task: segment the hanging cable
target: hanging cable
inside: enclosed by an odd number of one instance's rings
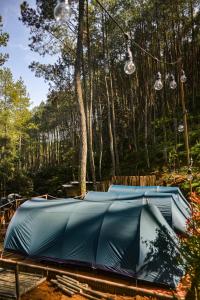
[[[141,46],[136,42],[133,40],[132,39],[132,43],[137,47],[143,52],[147,55],[149,56],[156,61],[160,63],[166,64],[169,65],[174,65],[180,63],[182,59],[181,57],[177,59],[177,60],[173,62],[169,62],[162,60],[158,59],[157,57],[153,55]],[[116,20],[108,11],[102,4],[99,0],[95,0],[102,9],[109,17],[117,26],[125,36],[127,39],[127,34],[124,30],[123,28]]]

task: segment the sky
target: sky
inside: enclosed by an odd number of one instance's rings
[[[30,50],[28,46],[29,42],[29,29],[24,26],[22,22],[17,19],[20,17],[20,5],[24,0],[0,0],[0,14],[3,19],[3,31],[9,33],[9,41],[7,47],[2,47],[0,52],[5,52],[9,54],[9,58],[4,66],[10,68],[14,78],[14,80],[18,80],[21,76],[23,80],[29,94],[31,101],[31,107],[38,106],[41,102],[46,100],[46,96],[48,92],[48,83],[43,80],[45,79],[35,77],[34,73],[28,67],[32,61],[39,61],[43,63],[53,63],[56,58],[51,56],[42,57],[38,54]],[[35,0],[25,0],[34,8]]]

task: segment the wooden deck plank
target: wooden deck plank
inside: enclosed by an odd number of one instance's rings
[[[16,291],[15,276],[15,272],[11,270],[9,271],[4,269],[0,271],[0,299],[16,299]],[[19,273],[20,291],[20,295],[22,295],[26,293],[34,288],[46,280],[47,279],[43,277],[34,273],[33,274],[22,272]]]

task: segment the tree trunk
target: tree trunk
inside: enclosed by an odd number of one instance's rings
[[[185,104],[185,98],[184,89],[184,85],[181,81],[180,86],[180,92],[182,108],[183,113],[184,129],[184,135],[185,145],[187,161],[187,165],[189,168],[190,164],[190,157],[189,140],[188,128],[187,117],[187,112]]]
[[[111,117],[111,110],[110,105],[111,107],[109,91],[108,86],[107,78],[105,75],[105,81],[107,97],[107,106],[108,124],[108,130],[110,141],[110,149],[112,165],[111,168],[111,176],[115,176],[116,174],[116,166],[115,162],[114,147],[113,134],[112,130]]]
[[[103,149],[103,139],[102,130],[103,126],[102,121],[102,107],[101,102],[99,97],[99,115],[98,113],[99,117],[99,179],[101,182],[102,178],[102,165]]]
[[[120,173],[119,155],[118,151],[117,142],[116,125],[115,108],[114,98],[113,81],[111,74],[110,75],[111,91],[111,102],[112,116],[112,120],[113,136],[114,150],[115,154],[116,166],[116,172],[118,176]],[[117,96],[117,90],[115,95]]]
[[[80,116],[80,155],[79,176],[80,190],[81,196],[84,196],[86,192],[86,178],[87,158],[87,138],[86,117],[84,105],[83,95],[81,83],[81,65],[83,42],[83,38],[84,16],[84,7],[85,1],[83,0],[79,0],[79,18],[78,27],[77,48],[76,52],[75,73],[75,83],[78,103]]]
[[[93,185],[94,190],[96,190],[96,184],[95,165],[94,161],[93,142],[93,131],[92,127],[93,107],[93,73],[91,65],[91,59],[90,40],[89,22],[88,17],[88,0],[87,2],[87,33],[88,59],[88,63],[89,83],[89,94],[88,113],[88,144],[89,156],[91,173],[92,177]]]
[[[145,146],[145,151],[146,159],[147,167],[150,168],[149,154],[148,147],[148,99],[146,95],[145,100],[145,130],[144,134]]]

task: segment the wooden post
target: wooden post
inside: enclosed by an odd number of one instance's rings
[[[19,273],[19,267],[18,263],[16,263],[15,272],[15,279],[16,293],[16,299],[19,300],[21,299],[20,294],[20,288]]]
[[[192,180],[189,181],[190,191],[190,196],[192,196]]]
[[[183,114],[184,130],[184,136],[185,146],[187,158],[187,165],[189,168],[190,164],[190,158],[189,141],[188,129],[187,116],[187,112],[185,104],[185,99],[184,86],[183,82],[180,82],[180,89],[181,95],[180,93],[181,99],[182,108]]]

